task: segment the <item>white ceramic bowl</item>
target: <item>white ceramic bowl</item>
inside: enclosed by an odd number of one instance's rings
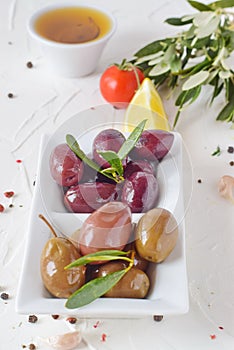
[[[39,45],[47,65],[50,70],[58,75],[68,78],[75,78],[91,74],[96,68],[104,48],[116,30],[117,24],[116,20],[109,10],[93,6],[80,5],[76,3],[65,3],[63,4],[56,4],[45,7],[38,10],[30,17],[27,27],[30,35]],[[39,17],[48,12],[54,10],[66,8],[83,8],[100,11],[109,18],[111,24],[108,32],[99,38],[83,43],[70,44],[53,41],[45,38],[38,33],[35,28],[35,24]]]
[[[170,210],[174,215],[178,223],[179,235],[176,247],[166,260],[160,264],[151,264],[148,270],[152,286],[146,299],[110,298],[100,298],[89,304],[76,310],[70,310],[65,307],[65,300],[53,298],[46,290],[40,277],[40,258],[43,247],[50,236],[49,230],[38,217],[39,212],[44,214],[58,231],[69,236],[81,226],[88,214],[68,213],[64,207],[60,188],[51,177],[49,167],[49,156],[55,146],[64,142],[66,133],[72,133],[79,141],[80,145],[84,151],[88,152],[91,146],[91,140],[98,131],[112,127],[123,131],[123,111],[117,111],[108,105],[104,105],[80,112],[63,123],[52,136],[43,138],[38,166],[37,179],[32,208],[29,221],[28,235],[23,268],[18,291],[16,306],[17,311],[21,313],[46,313],[50,314],[57,313],[62,314],[77,313],[81,317],[140,317],[152,315],[181,314],[188,311],[188,295],[186,265],[185,242],[183,183],[182,156],[182,139],[178,133],[174,133],[174,143],[169,153],[159,165],[157,175],[160,186],[160,196],[158,206]],[[133,222],[137,222],[143,214],[133,214]]]

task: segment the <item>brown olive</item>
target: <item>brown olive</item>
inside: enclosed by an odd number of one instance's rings
[[[136,228],[136,248],[140,256],[149,261],[155,262],[157,263],[161,262],[167,258],[174,248],[176,244],[178,236],[178,226],[176,220],[172,214],[168,210],[161,208],[154,208],[143,215],[139,221]]]
[[[149,261],[146,260],[138,254],[138,253],[135,246],[135,242],[130,242],[132,243],[127,244],[124,249],[126,251],[130,251],[130,250],[134,252],[134,259],[133,257],[134,262],[133,263],[134,267],[135,267],[143,271],[146,271],[149,264]]]
[[[150,283],[149,279],[145,272],[134,267],[132,267],[121,279],[117,284],[113,287],[104,295],[105,297],[122,298],[144,298],[147,294],[149,289]],[[103,277],[110,273],[124,269],[127,266],[122,262],[109,262],[99,267],[96,271],[96,277]]]
[[[41,255],[40,267],[41,269],[41,275],[44,285],[49,292],[54,296],[60,298],[67,298],[74,292],[82,286],[85,282],[85,266],[80,266],[65,270],[64,267],[80,257],[80,255],[78,251],[72,243],[67,239],[62,237],[58,237],[53,229],[46,219],[40,215],[40,216],[49,226],[54,235],[56,236],[48,240],[43,249]]]
[[[100,208],[95,211],[89,215],[82,225],[80,230],[77,236],[78,244],[82,255],[84,255],[96,252],[100,250],[111,249],[123,249],[128,241],[132,231],[131,212],[130,208],[126,204],[117,201],[113,201],[105,204]]]
[[[124,269],[129,265],[123,261],[115,261],[111,262],[108,262],[101,265],[89,265],[89,269],[90,279],[94,279],[99,277],[103,277],[110,273],[118,271]]]

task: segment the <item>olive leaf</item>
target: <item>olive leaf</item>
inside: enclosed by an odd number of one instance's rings
[[[92,253],[82,256],[65,267],[66,270],[75,267],[85,265],[91,262],[99,261],[114,260],[121,259],[119,258],[126,260],[130,262],[131,260],[128,258],[125,259],[124,256],[129,255],[130,251],[125,252],[125,251],[116,250],[112,249],[114,250],[103,250]]]
[[[160,51],[165,51],[166,48],[171,44],[172,40],[173,39],[167,38],[164,39],[155,41],[149,44],[143,48],[136,52],[134,56],[138,57],[136,58],[142,57],[156,53]]]
[[[208,25],[210,21],[214,18],[215,15],[213,11],[205,11],[194,15],[194,17],[193,22],[196,27],[202,27]]]
[[[221,121],[234,121],[234,103],[232,102],[228,103],[227,103],[224,108],[220,111],[216,119],[216,120]]]
[[[170,71],[170,65],[167,63],[161,61],[158,65],[156,65],[150,70],[149,75],[150,76],[158,76],[163,74],[169,71]]]
[[[155,65],[159,63],[163,60],[163,55],[158,56],[157,58],[151,59],[149,62],[148,60],[148,65],[151,66]]]
[[[139,123],[134,129],[122,145],[117,154],[118,154],[118,157],[122,160],[128,155],[135,145],[139,139],[144,129],[147,120],[145,119]]]
[[[200,11],[208,11],[212,9],[209,5],[206,5],[200,2],[192,0],[188,0],[189,4],[194,8]]]
[[[164,38],[160,39],[149,44],[137,51],[132,63],[137,65],[154,83],[156,88],[161,85],[165,84],[168,89],[175,90],[180,90],[179,96],[175,104],[178,108],[174,121],[175,127],[184,105],[195,101],[199,95],[203,85],[211,85],[213,88],[211,102],[222,92],[227,96],[229,87],[229,80],[234,81],[234,73],[232,68],[228,65],[227,60],[231,55],[234,48],[234,32],[231,20],[231,12],[226,11],[226,7],[234,7],[234,0],[225,0],[213,2],[207,5],[197,1],[189,0],[188,3],[199,12],[185,15],[180,18],[168,18],[165,22],[171,25],[179,26],[188,25],[188,29],[176,34],[174,37]],[[227,103],[218,115],[219,120],[225,120],[228,122],[233,119],[233,114],[227,98]],[[186,78],[188,78],[186,82],[182,81]],[[141,57],[143,61],[138,61]],[[156,56],[150,56],[158,53]]]
[[[222,17],[216,14],[215,16],[212,12],[213,17],[212,15],[211,19],[208,17],[209,20],[204,22],[202,25],[198,25],[196,29],[195,28],[195,33],[198,39],[201,38],[203,38],[209,36],[215,32],[218,28],[221,18]]]
[[[232,77],[233,75],[234,74],[230,71],[220,71],[219,73],[219,77],[222,79],[227,79]]]
[[[106,275],[107,276],[97,278],[92,280],[85,284],[79,289],[72,294],[66,301],[65,306],[69,309],[73,309],[81,307],[90,303],[102,296],[108,291],[117,283],[119,282],[121,278],[125,275],[129,268],[125,268],[125,269],[114,272]]]
[[[198,86],[189,90],[183,91],[180,94],[177,98],[175,104],[177,106],[182,106],[189,101],[193,101],[197,98],[201,91],[201,87],[199,84]]]
[[[102,296],[120,281],[121,278],[132,268],[134,260],[133,261],[134,252],[130,251],[126,252],[117,250],[103,250],[97,252],[86,255],[78,259],[65,267],[65,269],[71,268],[77,266],[85,265],[91,262],[98,261],[102,260],[102,261],[122,259],[129,263],[128,267],[112,273],[108,274],[105,276],[94,279],[90,281],[85,284],[71,295],[67,300],[65,304],[66,308],[72,309],[81,307],[90,303],[96,299]],[[125,257],[131,252],[131,258]]]
[[[155,59],[161,57],[163,54],[164,56],[164,51],[160,51],[156,52],[156,53],[144,56],[141,57],[137,59],[136,63],[137,61],[137,65],[138,64],[148,61],[150,62]]]
[[[172,60],[170,62],[170,68],[172,73],[177,73],[181,70],[182,66],[182,63],[180,57],[179,57],[176,55],[175,54],[173,58],[172,56]]]
[[[190,76],[187,81],[183,84],[182,89],[184,91],[190,90],[195,87],[202,84],[203,83],[209,78],[209,72],[207,71],[200,71],[194,75]]]
[[[112,170],[116,171],[118,174],[118,175],[122,176],[123,174],[123,166],[121,160],[116,152],[112,151],[97,151],[111,166]]]
[[[87,156],[83,150],[82,151],[78,143],[74,137],[72,135],[68,134],[66,136],[66,140],[67,144],[72,151],[85,163],[90,167],[100,173],[111,179],[116,182],[120,181],[118,177],[113,175],[112,173],[104,174],[102,168],[101,170],[100,166]]]
[[[137,125],[129,136],[124,142],[117,153],[113,151],[98,151],[98,152],[111,166],[111,168],[104,169],[102,170],[102,174],[112,174],[114,178],[116,172],[118,177],[119,177],[123,176],[123,172],[124,172],[122,161],[130,152],[133,148],[137,142],[143,131],[147,120],[145,119]]]
[[[223,88],[224,83],[221,83],[219,86],[219,77],[216,77],[214,85],[213,95],[212,93],[211,102],[209,103],[213,104],[212,103],[216,97],[220,94]]]
[[[78,143],[74,137],[72,135],[68,134],[66,136],[66,140],[67,144],[74,153],[82,160],[88,165],[92,168],[98,172],[100,172],[100,166],[90,159],[81,149]]]
[[[218,69],[217,69],[213,70],[213,71],[209,73],[209,76],[207,80],[206,79],[206,83],[210,84],[215,78],[219,73],[221,71]]]
[[[118,183],[124,181],[123,174],[123,166],[121,161],[125,158],[135,145],[142,133],[144,129],[147,120],[145,119],[137,125],[129,136],[122,145],[118,153],[111,151],[98,151],[103,157],[105,159],[110,163],[111,167],[106,169],[101,169],[99,165],[89,158],[81,148],[76,140],[72,135],[68,134],[66,136],[66,142],[69,147],[82,161],[95,170],[105,176],[114,181]]]
[[[191,17],[188,19],[184,19],[183,17],[181,18],[169,18],[165,20],[165,23],[167,23],[171,25],[177,26],[181,26],[192,23],[193,19],[193,16],[191,19]]]
[[[202,71],[210,67],[211,63],[208,59],[205,59],[205,60],[195,65],[183,70],[183,71],[180,72],[181,76],[184,78],[194,75],[198,72]]]
[[[175,117],[173,126],[175,126],[179,118],[181,111],[183,107],[186,103],[191,104],[197,99],[200,94],[201,90],[201,85],[199,85],[189,90],[183,91],[181,93],[178,97],[175,103],[179,108],[177,112]]]
[[[217,1],[209,4],[209,8],[210,7],[215,10],[221,8],[230,8],[234,6],[234,0],[219,0],[221,1]]]

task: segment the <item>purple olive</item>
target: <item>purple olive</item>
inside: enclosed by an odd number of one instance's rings
[[[131,153],[131,157],[134,159],[145,159],[153,161],[156,159],[160,161],[165,157],[171,148],[174,140],[174,136],[173,133],[161,130],[144,130],[139,139]]]
[[[155,171],[156,165],[151,163],[151,162],[144,160],[140,160],[132,161],[132,160],[127,163],[127,164],[124,171],[124,178],[129,178],[134,172],[141,171],[147,173],[155,174]]]
[[[159,188],[157,179],[155,178],[153,174],[142,172],[135,172],[127,179],[125,181],[122,192],[121,199],[124,203],[128,204],[134,214],[135,213],[145,212],[153,208],[158,198],[159,192]]]
[[[50,171],[53,178],[59,185],[64,186],[70,186],[75,185],[81,180],[84,171],[84,167],[82,162],[72,151],[67,144],[58,144],[52,152],[50,156],[49,167],[50,165]]]
[[[103,168],[111,167],[110,166],[110,164],[97,152],[100,151],[105,151],[109,150],[114,151],[117,153],[122,145],[125,141],[125,136],[119,131],[115,129],[106,129],[102,131],[95,137],[95,138],[93,142],[93,157],[96,162]],[[126,163],[126,159],[123,160],[123,165],[127,164]]]
[[[119,195],[117,186],[109,183],[93,182],[94,183],[88,182],[90,183],[82,183],[76,186],[69,188],[64,197],[64,202],[67,209],[72,212],[77,213],[90,213],[99,208],[103,205],[111,201],[117,200]]]

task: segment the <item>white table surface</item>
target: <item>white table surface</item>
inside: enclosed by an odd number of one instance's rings
[[[208,89],[197,102],[182,113],[177,129],[182,135],[190,162],[185,166],[186,242],[190,303],[189,312],[184,315],[164,317],[162,322],[154,322],[151,318],[131,320],[99,319],[81,319],[73,326],[68,323],[65,314],[55,321],[50,315],[37,315],[38,320],[34,325],[28,322],[28,315],[20,315],[15,312],[15,303],[25,244],[28,220],[34,186],[40,138],[43,133],[51,133],[72,115],[81,110],[104,103],[99,90],[99,78],[104,69],[113,62],[120,62],[124,57],[131,58],[134,52],[154,40],[174,33],[178,29],[163,23],[164,19],[189,13],[194,10],[183,0],[147,0],[143,1],[103,0],[95,1],[89,0],[89,4],[102,5],[112,11],[118,22],[118,29],[104,51],[96,72],[87,77],[78,79],[65,79],[51,75],[46,69],[44,60],[35,44],[29,39],[26,30],[26,22],[33,10],[54,1],[0,0],[0,122],[0,200],[7,208],[0,216],[0,291],[10,294],[7,301],[0,299],[0,349],[21,349],[23,345],[34,343],[38,349],[47,349],[41,343],[39,338],[64,333],[78,327],[82,328],[86,342],[80,345],[80,349],[111,349],[204,350],[234,350],[234,225],[233,205],[218,195],[217,184],[222,175],[234,175],[234,168],[228,163],[234,159],[234,155],[227,152],[227,146],[234,146],[234,132],[229,125],[215,121],[215,117],[223,102],[221,96],[212,107],[208,107]],[[166,110],[171,119],[175,113],[173,98],[167,101],[165,92],[161,91]],[[13,190],[15,194],[12,208],[8,208],[9,201],[2,194],[8,190]],[[219,144],[222,154],[218,157],[210,156]],[[32,69],[25,67],[28,60],[34,64]],[[100,341],[103,333],[107,335],[106,342]],[[13,93],[14,98],[8,98],[8,93]],[[97,328],[93,327],[98,320],[100,322]],[[196,181],[202,178],[202,184]]]

